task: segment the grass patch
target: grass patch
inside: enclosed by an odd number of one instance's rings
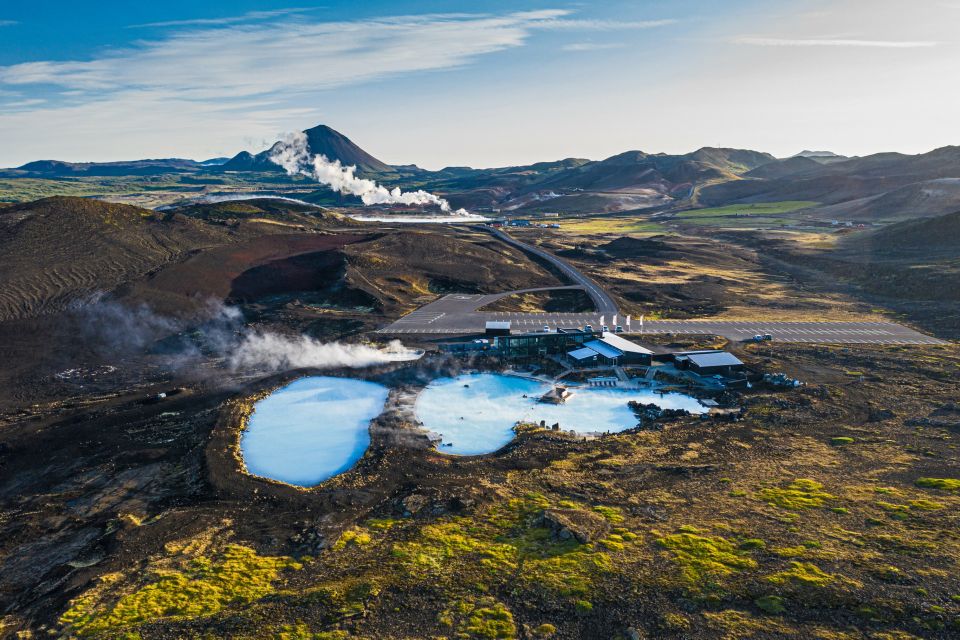
[[[782,585],[793,583],[809,586],[824,587],[830,584],[836,580],[836,576],[826,573],[813,564],[808,562],[792,561],[790,569],[773,574],[767,577],[769,581],[775,584]]]
[[[689,586],[697,588],[711,585],[717,578],[729,575],[743,570],[755,568],[758,563],[725,538],[704,536],[691,533],[682,532],[664,536],[657,539],[658,544],[672,553],[681,573],[682,578]]]
[[[79,636],[91,636],[164,618],[194,618],[210,616],[231,605],[244,605],[260,599],[274,591],[273,584],[284,569],[300,569],[301,565],[291,558],[283,556],[260,556],[250,548],[238,545],[228,545],[220,555],[214,558],[199,557],[192,560],[185,571],[158,570],[155,581],[119,599],[113,607],[100,608],[95,604],[96,595],[85,595],[71,602],[70,607],[59,621]]]
[[[513,581],[519,570],[520,579],[565,596],[580,596],[589,594],[597,577],[613,571],[613,563],[607,553],[626,549],[628,531],[612,534],[596,545],[579,543],[576,539],[558,540],[539,521],[541,511],[552,506],[550,501],[540,495],[533,494],[495,507],[475,518],[455,517],[446,521],[424,526],[415,540],[396,543],[393,548],[393,555],[410,576],[419,580],[426,576],[442,580],[467,575],[477,580]],[[619,515],[617,510],[608,513]]]
[[[774,595],[767,595],[756,599],[754,603],[758,608],[767,613],[772,614],[777,614],[784,613],[786,610],[784,598]]]
[[[560,221],[562,233],[581,235],[604,234],[657,234],[665,232],[665,226],[657,223],[649,222],[642,218],[614,217],[596,217],[592,218],[582,218],[574,220],[565,219]]]
[[[757,492],[757,498],[771,505],[794,511],[821,507],[829,500],[833,500],[837,497],[822,490],[823,486],[819,483],[810,479],[797,479],[785,487],[770,487],[764,488]]]
[[[682,219],[694,219],[701,218],[769,216],[787,213],[815,206],[820,203],[812,201],[782,201],[776,202],[726,205],[726,206],[691,210],[678,213],[676,217]]]
[[[359,527],[353,527],[353,528],[345,530],[334,544],[332,548],[336,551],[342,550],[348,546],[364,546],[372,542],[372,537],[369,532]]]
[[[956,492],[960,491],[960,479],[950,478],[943,478],[921,477],[915,481],[916,486],[923,488],[930,488],[939,489],[952,492]]]
[[[452,629],[456,638],[492,640],[515,638],[517,631],[512,614],[504,604],[490,597],[475,599],[465,599],[457,601],[447,608],[439,617],[440,625]]]
[[[842,446],[855,443],[854,438],[850,437],[840,436],[842,437],[833,437],[830,442],[832,446]]]

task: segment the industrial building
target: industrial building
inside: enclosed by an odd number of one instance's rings
[[[702,376],[718,375],[731,376],[741,373],[746,369],[744,363],[731,353],[716,350],[698,351],[680,352],[673,354],[673,359],[678,369],[687,369]]]

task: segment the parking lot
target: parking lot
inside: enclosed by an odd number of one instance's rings
[[[790,322],[764,321],[668,320],[645,321],[642,327],[635,318],[628,325],[623,315],[593,313],[540,313],[484,312],[477,310],[513,292],[489,295],[469,294],[451,294],[412,312],[379,331],[383,334],[457,335],[482,333],[488,320],[511,321],[514,332],[530,332],[561,327],[581,327],[588,324],[598,329],[605,324],[611,327],[621,325],[625,333],[638,334],[703,334],[718,335],[734,340],[744,340],[756,335],[770,334],[774,341],[805,343],[844,344],[943,344],[941,340],[923,334],[900,324],[889,322]]]

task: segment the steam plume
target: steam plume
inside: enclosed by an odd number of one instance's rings
[[[125,357],[139,352],[165,338],[177,337],[156,354],[165,356],[166,365],[173,370],[198,371],[196,365],[211,356],[220,360],[233,372],[245,374],[282,371],[298,368],[359,368],[392,362],[416,360],[422,356],[422,352],[406,348],[396,339],[382,348],[374,345],[319,341],[304,335],[289,336],[273,332],[252,329],[245,325],[243,315],[239,308],[211,300],[191,319],[178,319],[157,314],[146,304],[130,307],[103,294],[97,294],[77,304],[73,312],[79,324],[78,331],[107,357]],[[181,332],[190,330],[188,338]]]
[[[232,370],[259,370],[280,371],[289,369],[313,367],[318,368],[330,368],[345,367],[358,368],[391,362],[417,360],[423,353],[405,348],[399,341],[392,341],[384,350],[367,345],[338,343],[323,343],[306,336],[289,337],[273,333],[252,332],[244,335],[239,343],[230,351],[227,361]]]
[[[279,143],[270,156],[270,160],[285,169],[289,175],[303,175],[311,177],[340,193],[359,196],[365,205],[382,204],[430,205],[439,207],[443,212],[464,215],[468,213],[465,209],[452,210],[448,201],[424,190],[403,192],[398,186],[391,190],[372,180],[356,177],[356,166],[345,166],[338,160],[331,161],[322,154],[310,155],[307,144],[307,136],[301,132],[286,135]]]

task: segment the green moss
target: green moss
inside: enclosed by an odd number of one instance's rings
[[[836,580],[836,576],[824,572],[812,563],[793,561],[790,569],[776,573],[767,577],[770,582],[781,585],[791,583],[795,583],[810,586],[823,587],[828,585]]]
[[[577,600],[575,604],[575,608],[577,613],[584,614],[592,612],[593,608],[593,604],[586,600]]]
[[[672,552],[675,562],[679,565],[682,578],[689,586],[697,588],[711,584],[716,578],[728,575],[742,570],[756,567],[756,562],[739,550],[729,541],[721,537],[709,537],[683,532],[660,537],[656,540],[660,546]]]
[[[372,542],[372,537],[369,532],[362,528],[358,527],[354,527],[344,531],[332,547],[335,551],[341,550],[350,545],[357,546],[364,546]]]
[[[916,486],[924,488],[933,488],[953,492],[960,491],[960,479],[950,478],[943,478],[921,477],[915,481]]]
[[[538,638],[548,638],[552,636],[556,633],[556,627],[549,623],[544,623],[539,625],[532,630],[533,635]]]
[[[668,612],[661,617],[660,624],[661,627],[666,630],[676,632],[683,631],[689,629],[691,625],[689,619],[681,613],[673,612]]]
[[[321,632],[312,632],[307,625],[301,623],[294,625],[284,625],[276,636],[276,640],[350,640],[351,636],[348,632],[340,630]]]
[[[790,510],[799,510],[822,507],[829,500],[834,500],[836,496],[820,490],[824,487],[814,480],[806,479],[797,479],[785,487],[767,487],[762,489],[757,493],[757,497],[771,505]]]
[[[773,553],[781,557],[791,558],[794,557],[799,557],[803,555],[808,551],[807,547],[800,545],[795,546],[785,547],[779,547],[772,549]]]
[[[766,542],[761,539],[751,538],[742,540],[738,546],[742,550],[751,550],[766,549]]]
[[[611,523],[619,523],[624,521],[621,509],[617,507],[613,507],[600,505],[593,507],[593,510],[601,515]]]
[[[923,511],[931,511],[943,509],[944,505],[941,503],[936,501],[925,499],[917,499],[919,500],[914,500],[909,503],[911,509]]]
[[[777,614],[784,613],[786,610],[784,598],[774,595],[768,595],[756,599],[754,602],[757,607],[769,614]]]
[[[516,637],[516,628],[512,614],[504,604],[490,597],[475,599],[466,599],[457,601],[440,614],[439,620],[442,625],[452,629],[457,638],[489,640],[511,639]]]
[[[533,583],[562,595],[572,596],[588,594],[599,577],[611,571],[613,565],[606,551],[621,551],[626,548],[627,532],[613,534],[596,545],[582,545],[574,539],[560,541],[554,537],[549,529],[539,524],[542,510],[551,506],[550,501],[536,493],[494,507],[473,518],[460,517],[422,527],[417,539],[394,544],[393,554],[411,577],[418,580],[425,576],[448,579],[470,575],[485,582],[492,580],[515,580],[519,569],[520,581]]]
[[[836,446],[842,446],[854,443],[855,442],[854,438],[850,437],[842,437],[835,437],[831,438],[831,445]]]
[[[69,610],[59,620],[80,636],[95,635],[106,631],[133,626],[161,618],[194,618],[210,616],[231,605],[251,603],[275,591],[273,585],[282,570],[302,568],[300,564],[288,557],[260,556],[252,549],[238,545],[228,545],[222,554],[212,560],[204,557],[193,559],[185,571],[158,571],[153,582],[121,598],[111,607],[97,607],[93,598],[80,598],[72,602]]]
[[[516,547],[475,536],[469,529],[469,521],[458,518],[451,521],[426,526],[421,529],[420,541],[399,543],[394,546],[393,553],[411,572],[418,574],[422,572],[439,573],[448,567],[449,561],[469,556],[477,560],[482,566],[495,571],[510,571],[516,568],[517,554]]]

